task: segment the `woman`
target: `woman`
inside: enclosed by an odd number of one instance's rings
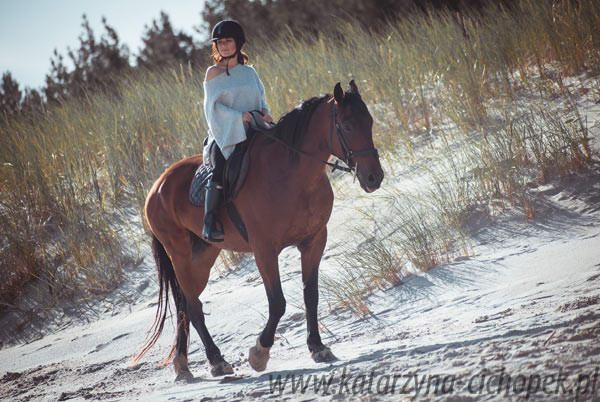
[[[213,66],[209,67],[206,73],[204,84],[204,110],[209,129],[209,139],[204,151],[206,161],[208,152],[214,141],[213,160],[213,175],[207,186],[203,235],[206,240],[214,242],[222,241],[224,237],[223,230],[217,230],[218,212],[222,190],[221,180],[226,159],[228,159],[237,144],[246,140],[246,126],[253,118],[249,111],[262,110],[264,122],[272,123],[265,97],[264,87],[254,68],[247,65],[248,56],[240,50],[245,42],[245,36],[242,26],[235,20],[224,20],[215,25],[212,31]]]

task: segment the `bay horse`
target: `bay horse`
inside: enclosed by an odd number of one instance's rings
[[[337,82],[333,95],[312,98],[280,119],[270,136],[258,134],[250,154],[251,165],[245,182],[234,201],[247,230],[248,241],[244,240],[222,207],[220,217],[226,237],[221,243],[210,243],[201,239],[204,209],[191,205],[188,196],[192,179],[202,160],[202,155],[186,158],[169,167],[152,186],[145,203],[145,215],[152,234],[152,248],[158,269],[159,285],[159,301],[151,335],[136,360],[140,359],[156,342],[163,328],[167,313],[170,289],[174,297],[177,314],[177,331],[175,345],[166,361],[172,358],[177,380],[193,380],[188,364],[189,323],[195,327],[204,345],[213,376],[233,374],[232,366],[224,359],[206,328],[200,295],[207,285],[211,268],[222,249],[253,253],[266,290],[269,308],[267,324],[249,353],[249,363],[257,371],[265,371],[278,322],[285,312],[286,304],[281,285],[277,256],[287,246],[296,246],[301,254],[303,290],[306,311],[308,348],[314,361],[325,362],[336,359],[331,350],[322,343],[318,328],[317,312],[318,298],[318,269],[327,239],[327,225],[333,206],[334,195],[325,169],[331,154],[342,159],[356,175],[363,190],[369,193],[379,188],[384,176],[372,137],[373,120],[355,84],[352,80],[346,93]]]

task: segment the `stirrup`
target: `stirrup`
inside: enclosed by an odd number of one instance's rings
[[[221,224],[221,230],[217,230],[217,221],[214,216],[210,218],[208,223],[206,219],[205,220],[204,226],[202,234],[204,239],[210,242],[220,242],[224,241],[224,232]]]

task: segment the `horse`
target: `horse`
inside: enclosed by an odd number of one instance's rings
[[[247,241],[242,237],[221,206],[220,218],[225,234],[224,242],[212,243],[201,239],[204,209],[192,206],[188,199],[190,184],[196,170],[203,161],[201,155],[191,156],[172,165],[156,180],[148,194],[145,205],[146,220],[151,232],[153,253],[158,269],[159,294],[156,315],[144,348],[137,357],[136,362],[154,345],[161,333],[167,316],[170,287],[176,308],[177,326],[175,344],[165,362],[172,359],[177,381],[194,380],[187,364],[190,321],[201,338],[213,376],[233,374],[233,367],[225,360],[206,327],[200,296],[207,284],[210,270],[222,249],[253,253],[265,288],[269,309],[268,320],[255,345],[251,347],[248,359],[252,368],[260,373],[266,369],[277,326],[286,309],[279,273],[278,256],[285,247],[294,246],[300,251],[304,299],[306,311],[308,349],[315,362],[328,362],[336,359],[330,348],[322,343],[318,328],[318,269],[327,241],[327,223],[332,212],[334,196],[326,171],[329,158],[333,155],[345,161],[348,166],[345,170],[354,172],[363,190],[369,193],[379,188],[384,176],[372,136],[373,120],[355,84],[352,80],[345,93],[338,81],[333,94],[312,98],[282,117],[268,135],[257,134],[250,152],[251,164],[247,173],[246,181],[233,201],[247,229]]]

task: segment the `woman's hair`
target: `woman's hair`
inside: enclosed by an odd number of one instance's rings
[[[212,41],[212,57],[215,64],[221,62],[223,59],[218,50],[216,41]],[[237,59],[238,63],[243,65],[244,64],[248,63],[249,59],[248,55],[242,51],[241,50],[238,52]],[[237,47],[237,42],[236,45]]]

